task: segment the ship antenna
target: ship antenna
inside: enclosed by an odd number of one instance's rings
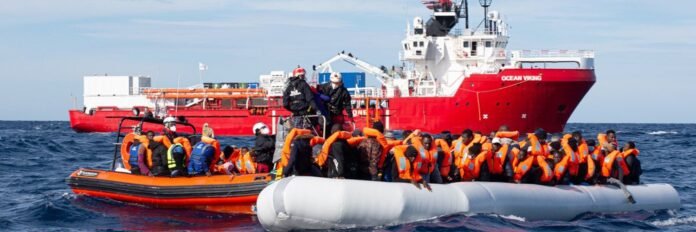
[[[487,11],[488,13],[488,7],[491,5],[492,1],[493,0],[479,0],[480,5],[484,8],[484,25],[485,33],[488,33],[489,29]]]

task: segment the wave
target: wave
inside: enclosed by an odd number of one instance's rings
[[[670,219],[656,221],[650,222],[652,225],[662,227],[679,225],[696,224],[696,216],[688,216],[690,217],[680,218],[668,218]]]
[[[646,134],[653,135],[661,135],[670,134],[675,135],[679,133],[675,131],[651,131],[653,132],[649,132]]]

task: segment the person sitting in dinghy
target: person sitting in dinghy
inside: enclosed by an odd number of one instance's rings
[[[637,157],[640,152],[636,147],[635,142],[631,141],[628,141],[623,148],[622,154],[623,158],[627,165],[629,169],[629,173],[624,176],[623,183],[627,185],[635,185],[640,184],[640,176],[642,173],[642,169],[641,164]]]
[[[391,167],[392,167],[392,175],[394,182],[402,182],[411,183],[420,189],[421,185],[428,190],[433,191],[423,176],[424,173],[422,168],[423,162],[418,151],[414,146],[408,145],[398,145],[391,149],[394,156]]]

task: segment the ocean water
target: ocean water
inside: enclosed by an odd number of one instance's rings
[[[0,197],[0,231],[103,230],[169,230],[264,231],[254,216],[217,214],[199,211],[171,209],[162,209],[74,195],[65,183],[65,178],[73,171],[80,167],[108,169],[112,161],[114,136],[108,133],[80,134],[71,131],[68,122],[16,122],[0,121]],[[580,130],[589,138],[609,128],[616,130],[620,142],[634,140],[641,151],[640,157],[644,170],[642,180],[647,183],[668,183],[673,185],[680,194],[682,207],[679,211],[637,212],[617,214],[584,214],[571,221],[529,221],[514,215],[455,215],[403,225],[367,229],[379,231],[460,231],[464,230],[483,231],[605,231],[653,230],[696,231],[696,166],[696,147],[696,125],[672,124],[568,124],[566,131]],[[251,146],[252,138],[222,138],[222,143]]]

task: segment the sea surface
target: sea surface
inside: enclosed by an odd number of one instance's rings
[[[242,215],[228,215],[188,210],[160,209],[74,195],[66,184],[65,179],[71,172],[81,167],[108,169],[112,163],[114,135],[109,133],[78,134],[70,130],[68,122],[20,122],[0,121],[0,231],[129,230],[167,230],[264,231],[254,216]],[[542,231],[624,231],[647,230],[696,231],[696,149],[696,124],[570,124],[566,127],[567,131],[581,130],[587,137],[595,137],[596,133],[609,129],[616,130],[620,142],[634,140],[641,151],[640,157],[644,171],[642,180],[647,183],[668,183],[674,186],[681,196],[682,208],[675,211],[639,212],[616,214],[584,214],[571,221],[529,221],[513,215],[454,215],[436,219],[403,225],[367,229],[381,231]],[[251,145],[253,138],[221,138],[223,144]]]

